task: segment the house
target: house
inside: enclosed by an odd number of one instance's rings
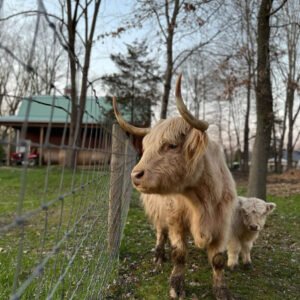
[[[295,168],[299,169],[300,167],[300,150],[294,150],[292,154],[293,166]],[[283,157],[286,161],[287,159],[287,151],[285,148],[283,151]]]
[[[268,158],[268,172],[275,172],[276,168],[276,163],[274,158],[270,158],[269,160]],[[282,171],[286,171],[287,169],[287,160],[284,158],[282,158],[281,163]]]
[[[294,150],[292,155],[293,161],[292,166],[293,164],[293,168],[300,169],[300,151],[298,150]],[[282,155],[281,164],[282,167],[282,171],[286,171],[287,169],[288,164],[287,161],[287,152],[284,148]],[[274,158],[270,158],[269,160],[268,158],[268,171],[270,172],[274,172],[276,168],[275,167],[275,160]]]
[[[71,103],[70,99],[65,96],[47,96],[34,96],[22,99],[16,114],[9,116],[4,116],[0,118],[0,126],[6,126],[9,130],[10,134],[6,142],[2,142],[6,149],[8,164],[11,152],[18,151],[24,151],[26,147],[39,153],[39,163],[40,165],[50,160],[51,163],[62,163],[66,156],[66,147],[69,141],[69,134]],[[87,97],[83,121],[80,131],[80,135],[82,144],[77,160],[79,164],[87,160],[102,160],[110,145],[105,137],[105,132],[109,131],[114,120],[111,113],[112,108],[111,101],[105,97],[99,98]],[[133,137],[133,143],[137,149],[141,149],[141,138]],[[131,118],[130,111],[126,110],[120,106],[125,119],[129,121]],[[150,120],[146,120],[141,124],[133,124],[141,127],[150,125]],[[96,150],[91,154],[91,148]]]

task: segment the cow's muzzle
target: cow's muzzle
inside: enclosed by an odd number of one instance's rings
[[[144,176],[145,172],[144,170],[133,170],[131,174],[131,178],[133,183],[135,187],[139,187],[140,186]]]
[[[259,229],[258,225],[252,224],[250,225],[249,226],[249,230],[251,231],[255,231],[253,232],[259,231]]]

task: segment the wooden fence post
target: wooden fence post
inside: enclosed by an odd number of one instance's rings
[[[120,128],[118,124],[114,124],[112,130],[112,152],[110,166],[111,171],[110,180],[109,204],[108,221],[108,250],[111,255],[114,256],[118,253],[118,247],[120,243],[121,235],[121,226],[122,204],[122,196],[124,173],[124,152],[126,136],[122,129]]]
[[[121,233],[122,233],[125,226],[125,219],[127,215],[130,203],[132,191],[131,176],[130,176],[133,165],[134,160],[133,157],[135,157],[134,152],[131,145],[130,141],[127,137],[127,140],[125,141],[124,162],[124,178],[122,190],[122,229]]]

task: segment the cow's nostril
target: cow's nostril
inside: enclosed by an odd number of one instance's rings
[[[133,171],[131,175],[131,176],[135,183],[136,183],[143,177],[145,173],[144,170],[136,170],[138,171]]]
[[[144,175],[144,171],[141,171],[137,172],[134,174],[135,178],[139,179],[143,177]]]
[[[258,228],[258,226],[256,225],[250,225],[250,229],[254,231],[256,231]]]

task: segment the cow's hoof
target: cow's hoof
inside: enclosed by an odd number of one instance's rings
[[[165,251],[161,249],[157,249],[154,251],[156,251],[154,259],[154,262],[157,264],[163,264],[163,262],[167,261],[165,253]]]
[[[246,270],[251,270],[253,267],[251,263],[249,262],[244,264],[243,263],[243,268]]]
[[[233,300],[235,299],[231,294],[228,288],[226,287],[214,287],[213,290],[214,295],[216,300]]]
[[[165,256],[156,256],[154,259],[155,264],[160,265],[161,265],[168,260],[166,258]]]
[[[193,293],[191,300],[199,300],[199,298],[194,294]]]
[[[176,276],[171,276],[170,281],[171,288],[170,291],[170,298],[173,299],[184,299],[185,295],[184,288],[184,277],[181,275],[174,275]]]
[[[171,288],[170,291],[170,299],[174,300],[173,299],[183,300],[185,297],[185,295],[184,290],[181,295],[178,295],[174,288]]]
[[[230,271],[236,271],[238,267],[238,264],[233,264],[235,265],[229,265],[228,268]]]

